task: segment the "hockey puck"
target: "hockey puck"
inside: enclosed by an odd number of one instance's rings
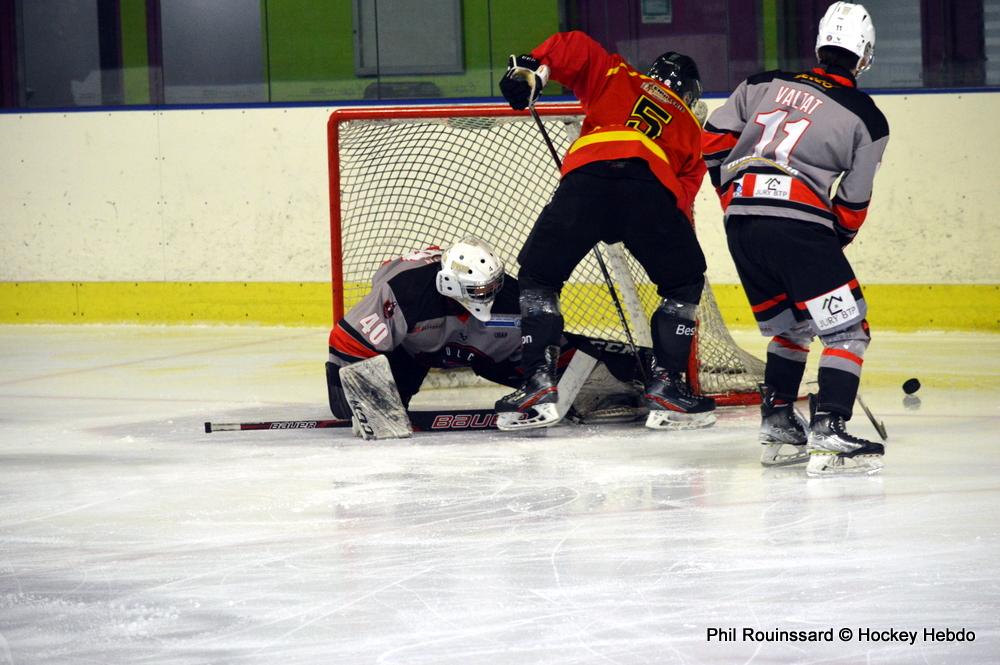
[[[910,378],[903,383],[902,386],[903,391],[908,395],[911,395],[917,392],[921,386],[919,380],[915,378]]]

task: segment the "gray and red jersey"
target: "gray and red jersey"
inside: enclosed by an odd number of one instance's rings
[[[888,123],[869,95],[857,89],[854,77],[845,70],[830,66],[797,73],[771,71],[755,75],[742,82],[724,104],[711,115],[703,132],[703,153],[713,183],[720,197],[727,221],[734,215],[753,215],[799,219],[833,228],[846,242],[853,238],[864,221],[872,192],[873,182],[889,137]],[[835,196],[832,188],[840,178]]]
[[[371,291],[334,326],[329,337],[330,361],[339,367],[402,348],[422,366],[443,368],[466,367],[483,364],[517,363],[521,352],[519,291],[516,281],[508,276],[493,303],[491,321],[483,322],[470,315],[459,303],[438,293],[435,284],[442,253],[440,249],[431,248],[385,262],[373,275]]]

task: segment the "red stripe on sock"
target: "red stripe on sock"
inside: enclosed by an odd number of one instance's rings
[[[853,362],[860,366],[863,364],[863,358],[846,350],[838,349],[828,349],[823,350],[823,356],[834,356],[844,358]]]

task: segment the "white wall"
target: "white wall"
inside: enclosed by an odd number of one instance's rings
[[[0,116],[0,281],[328,281],[330,272],[327,181],[326,121],[332,108],[288,108],[9,114]],[[1000,93],[884,95],[876,99],[889,120],[892,134],[866,226],[849,252],[858,273],[866,283],[1000,283],[1000,224],[1000,184],[994,162],[1000,146]],[[710,186],[705,184],[697,204],[698,227],[714,283],[737,283],[724,241],[719,210]]]

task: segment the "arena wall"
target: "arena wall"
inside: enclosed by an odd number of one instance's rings
[[[0,114],[0,323],[106,322],[328,325],[330,321],[326,121],[333,107],[293,106],[285,107],[107,111]],[[1000,204],[992,152],[1000,143],[995,118],[1000,110],[1000,91],[877,95],[893,131],[866,225],[848,251],[871,306],[870,322],[884,329],[1000,329],[1000,236],[995,216]],[[697,203],[697,224],[720,306],[732,326],[753,323],[725,245],[719,208],[707,180]]]

